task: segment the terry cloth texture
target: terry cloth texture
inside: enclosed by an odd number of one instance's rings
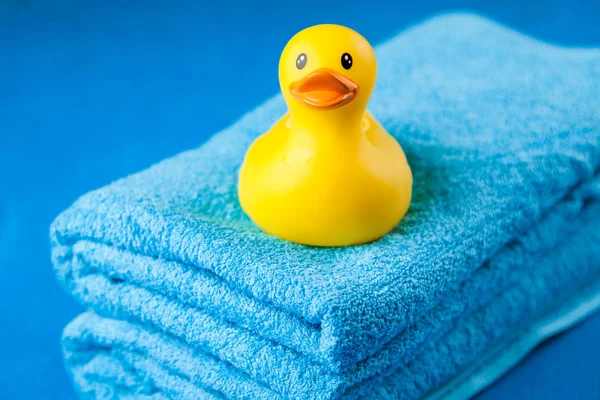
[[[390,234],[371,244],[342,248],[312,248],[285,242],[260,232],[241,211],[236,196],[237,173],[248,146],[286,111],[280,95],[264,104],[196,150],[189,151],[86,195],[57,218],[51,229],[54,263],[60,281],[68,291],[90,309],[66,327],[64,338],[66,363],[79,391],[93,397],[124,396],[158,398],[379,398],[420,397],[436,389],[477,362],[490,349],[543,318],[584,293],[595,293],[600,269],[600,50],[566,49],[538,42],[475,15],[453,14],[434,18],[410,29],[376,48],[380,77],[369,110],[403,146],[414,174],[413,201],[408,214]]]

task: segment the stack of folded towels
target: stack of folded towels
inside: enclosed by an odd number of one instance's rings
[[[566,49],[540,43],[477,16],[457,14],[439,17],[412,28],[378,47],[379,79],[369,110],[404,147],[414,174],[414,195],[410,211],[394,231],[374,243],[344,248],[312,248],[285,242],[260,232],[241,211],[236,195],[237,173],[248,145],[286,111],[281,96],[267,102],[196,150],[186,152],[84,196],[55,220],[51,229],[53,258],[59,279],[68,292],[89,308],[66,327],[63,340],[66,365],[80,394],[94,398],[375,399],[465,397],[478,391],[516,362],[539,341],[585,317],[600,306],[600,50]]]

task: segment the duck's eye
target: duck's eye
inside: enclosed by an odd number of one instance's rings
[[[352,66],[353,62],[352,60],[352,56],[348,53],[344,53],[341,58],[341,63],[344,69],[349,70]]]
[[[297,58],[296,62],[296,66],[298,69],[302,69],[306,65],[307,59],[306,55],[303,53],[301,53]]]

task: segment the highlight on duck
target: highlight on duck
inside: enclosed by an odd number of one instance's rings
[[[255,224],[267,233],[292,242],[316,246],[340,246],[360,244],[378,239],[394,228],[408,211],[412,192],[412,174],[405,155],[399,144],[366,109],[376,83],[377,67],[375,52],[366,39],[352,29],[337,25],[317,25],[298,32],[285,46],[279,62],[279,86],[289,110],[264,134],[255,140],[248,150],[240,171],[238,193],[242,208]]]

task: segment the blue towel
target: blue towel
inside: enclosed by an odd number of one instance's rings
[[[196,150],[186,152],[84,196],[55,220],[50,231],[57,275],[67,291],[91,309],[67,326],[64,336],[65,360],[79,391],[92,396],[167,398],[414,398],[429,394],[471,394],[482,387],[473,384],[484,370],[489,377],[505,369],[544,335],[596,308],[600,277],[600,51],[591,49],[565,49],[541,43],[473,15],[457,14],[438,17],[418,25],[378,47],[379,79],[369,110],[402,144],[414,173],[413,201],[408,214],[394,231],[375,243],[345,248],[312,248],[285,242],[260,232],[241,211],[236,196],[237,172],[248,145],[286,111],[280,96],[270,100]],[[498,347],[511,358],[492,357]]]

